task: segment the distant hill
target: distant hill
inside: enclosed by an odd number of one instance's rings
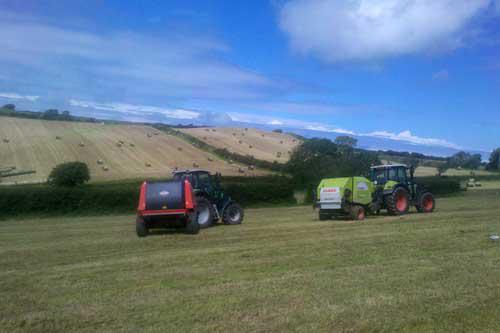
[[[19,169],[36,170],[37,174],[7,179],[3,181],[44,181],[54,166],[62,162],[81,161],[89,164],[92,180],[105,180],[169,176],[173,168],[202,168],[228,175],[239,175],[239,165],[229,163],[178,138],[161,132],[151,127],[142,125],[121,125],[79,122],[50,121],[4,117],[0,118],[0,167],[15,166]],[[245,170],[246,174],[262,175],[269,172],[256,170]]]
[[[203,141],[212,146],[243,155],[251,155],[258,159],[271,162],[286,163],[295,147],[300,144],[300,140],[291,135],[261,130],[253,128],[238,128],[234,127],[228,128],[200,128],[180,129],[180,131],[191,135]]]

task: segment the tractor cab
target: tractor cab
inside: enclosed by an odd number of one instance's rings
[[[218,173],[214,175],[210,174],[210,172],[205,170],[185,170],[181,171],[175,171],[173,174],[173,180],[183,180],[187,179],[191,184],[193,188],[196,192],[202,192],[212,196],[217,192],[220,192],[220,174]]]
[[[393,181],[397,183],[406,184],[413,183],[413,168],[409,168],[403,164],[390,164],[386,165],[372,166],[371,169],[371,181],[376,185],[385,185],[388,181]]]

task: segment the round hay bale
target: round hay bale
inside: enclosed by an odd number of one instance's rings
[[[117,142],[116,145],[118,147],[122,147],[122,144],[119,142]]]
[[[239,167],[238,172],[244,174],[245,172],[245,170],[241,168],[240,169]]]
[[[282,154],[281,152],[277,152],[276,156],[277,158],[281,158]]]
[[[205,136],[202,138],[205,140],[209,139]]]
[[[249,165],[248,168],[250,170],[254,170],[255,168],[255,166],[253,165]]]
[[[281,141],[280,140],[280,144],[283,144],[285,142]]]
[[[216,129],[212,129],[212,132],[217,132]]]
[[[130,143],[129,146],[131,147],[135,147],[135,144],[134,143]]]
[[[183,151],[183,148],[182,147],[178,147],[177,150],[179,151]]]
[[[148,138],[151,138],[152,136],[149,132],[147,135]]]
[[[104,167],[103,165],[102,170],[106,172],[109,171],[109,167],[105,166]]]
[[[253,146],[251,145],[249,145],[249,149],[253,149]]]
[[[9,139],[5,138],[3,140],[4,143],[8,143],[11,141]]]
[[[210,129],[206,128],[205,130],[206,132],[210,132]]]
[[[85,144],[82,142],[80,142],[79,145],[81,147],[85,147]]]
[[[199,165],[195,162],[193,162],[192,165],[194,168],[199,168]]]
[[[214,161],[213,158],[209,157],[207,158],[209,162],[213,162]]]
[[[56,136],[55,139],[58,140],[62,140],[62,137],[60,136]]]
[[[147,163],[146,161],[145,166],[149,168],[150,166],[151,168],[152,164],[148,162]]]
[[[239,140],[238,143],[241,144],[243,143],[242,140]]]
[[[236,133],[232,133],[233,136],[237,136],[237,134]]]
[[[233,160],[229,160],[228,163],[230,164],[234,164],[234,161]]]
[[[104,163],[105,162],[101,159],[97,160],[97,162],[98,165],[103,165]]]

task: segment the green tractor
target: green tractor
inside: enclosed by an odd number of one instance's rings
[[[377,214],[384,208],[390,215],[402,215],[408,213],[410,206],[415,206],[418,212],[427,213],[433,212],[435,208],[435,199],[433,194],[423,186],[415,183],[414,178],[414,168],[409,168],[403,164],[391,164],[371,167],[371,180],[364,177],[351,177],[323,179],[318,187],[315,207],[319,208],[319,220],[325,220],[335,216],[349,217],[355,220],[364,220],[368,213]]]

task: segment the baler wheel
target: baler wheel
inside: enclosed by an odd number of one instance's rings
[[[197,213],[195,212],[188,214],[186,222],[185,231],[188,234],[198,234],[200,229],[200,226],[197,220]]]
[[[435,200],[433,194],[429,192],[425,192],[420,195],[418,202],[416,206],[417,211],[421,213],[430,213],[434,211],[435,207]]]
[[[366,212],[363,206],[355,205],[351,208],[351,218],[356,221],[362,221],[364,220],[366,216]]]
[[[142,217],[138,216],[136,219],[136,232],[138,237],[146,237],[149,233],[146,223]]]
[[[407,190],[402,187],[397,187],[391,194],[387,195],[386,200],[386,204],[389,214],[394,215],[402,215],[408,213],[410,205],[409,195]]]

